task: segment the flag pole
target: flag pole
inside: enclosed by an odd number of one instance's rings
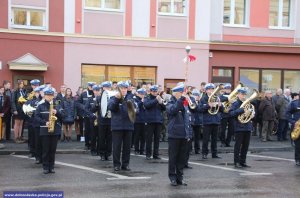
[[[184,87],[185,92],[187,92],[187,86],[188,78],[187,80],[188,76],[188,69],[189,59],[189,55],[191,48],[189,45],[185,47],[186,54],[185,71],[185,80],[184,85],[185,89]]]

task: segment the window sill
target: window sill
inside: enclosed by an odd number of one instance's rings
[[[249,25],[245,25],[231,24],[223,24],[224,27],[228,27],[237,28],[250,28]]]
[[[172,16],[177,17],[187,17],[187,15],[185,14],[169,13],[166,13],[158,12],[158,15],[163,16],[169,16],[174,17]]]
[[[15,25],[11,25],[11,28],[16,29],[25,29],[34,30],[47,31],[47,28],[45,27],[41,27],[29,26]]]
[[[273,26],[269,26],[269,29],[274,30],[283,30],[294,31],[294,29],[290,27],[281,27]]]
[[[89,11],[96,11],[111,12],[122,13],[125,12],[121,9],[115,9],[101,8],[89,7],[85,7],[84,10]]]

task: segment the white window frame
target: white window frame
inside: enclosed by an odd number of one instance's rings
[[[293,8],[295,4],[293,3],[296,1],[290,0],[290,8],[289,12],[290,10],[289,17],[289,25],[288,27],[284,27],[282,26],[283,18],[283,0],[277,0],[279,1],[278,18],[278,26],[269,26],[270,29],[275,29],[292,30],[293,28],[293,26],[294,22],[293,24],[294,17],[292,8]]]
[[[243,27],[248,28],[249,26],[250,7],[250,0],[244,0],[246,1],[245,4],[245,24],[236,24],[234,23],[235,17],[235,0],[230,0],[230,20],[229,24],[225,24],[224,21],[224,0],[223,3],[223,13],[222,18],[223,16],[222,22],[223,20],[223,26],[234,27]]]
[[[83,5],[85,6],[83,6],[85,10],[103,11],[114,12],[124,12],[124,5],[125,1],[124,0],[120,0],[120,9],[105,8],[105,0],[100,0],[101,2],[102,7],[89,7],[85,5],[85,0],[81,0],[83,1]]]
[[[187,10],[189,6],[188,0],[183,0],[184,8],[183,7],[184,11],[182,14],[178,13],[174,13],[174,0],[171,0],[171,12],[167,13],[168,12],[159,12],[158,8],[159,4],[159,1],[157,1],[157,12],[159,15],[170,16],[187,16],[188,11]]]
[[[10,26],[11,28],[22,29],[39,30],[47,31],[48,29],[48,18],[47,20],[48,13],[46,8],[42,7],[23,6],[12,5],[10,11]],[[31,26],[30,23],[30,12],[33,11],[38,11],[43,13],[43,26]],[[26,11],[27,17],[27,25],[22,25],[14,24],[14,11],[16,10],[22,10]]]

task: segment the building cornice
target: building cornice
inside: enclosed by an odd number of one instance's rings
[[[279,44],[273,43],[250,43],[234,42],[210,41],[205,41],[185,40],[165,39],[149,38],[145,38],[123,37],[117,36],[119,37],[109,36],[92,35],[78,34],[61,33],[55,32],[48,32],[28,30],[18,30],[12,29],[14,30],[0,28],[0,33],[16,34],[29,35],[44,36],[63,37],[76,38],[97,39],[120,40],[136,41],[157,42],[179,43],[185,44],[189,43],[190,44],[205,44],[210,45],[210,48],[214,50],[225,50],[224,46],[225,47],[253,47],[260,48],[260,47],[264,48],[268,47],[277,48],[295,48],[300,49],[300,45]]]

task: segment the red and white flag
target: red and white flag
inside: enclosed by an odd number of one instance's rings
[[[188,62],[192,62],[196,60],[196,57],[192,55],[188,55],[188,58],[186,57],[183,60],[184,63],[186,63],[188,61]],[[187,59],[188,59],[188,60]]]

